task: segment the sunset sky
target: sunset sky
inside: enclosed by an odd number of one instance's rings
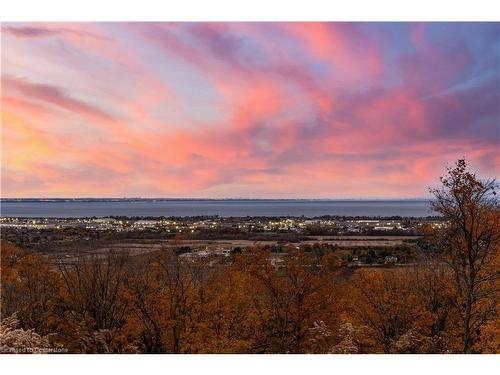
[[[482,176],[496,177],[499,171],[500,85],[500,24],[484,23],[119,23],[2,24],[2,98],[1,169],[2,197],[145,197],[390,198],[426,196],[428,185],[436,184],[445,166],[464,156]]]

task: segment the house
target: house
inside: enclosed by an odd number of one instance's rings
[[[377,226],[373,228],[374,230],[385,231],[390,231],[395,229],[395,227],[391,226]]]
[[[396,256],[386,256],[385,258],[385,262],[386,264],[391,263],[397,263],[398,259]]]
[[[147,220],[138,220],[134,222],[133,226],[137,228],[144,228],[148,227],[149,228],[154,227],[158,224],[157,221]]]

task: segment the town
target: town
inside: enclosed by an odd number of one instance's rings
[[[427,229],[439,229],[447,223],[440,217],[414,218],[320,217],[316,218],[296,217],[215,217],[152,218],[109,217],[103,218],[0,218],[2,238],[23,248],[43,253],[54,263],[74,261],[78,254],[103,254],[111,250],[137,256],[168,249],[174,250],[182,259],[207,258],[210,264],[226,263],[230,254],[241,253],[243,249],[259,247],[270,252],[274,259],[273,263],[279,265],[288,252],[297,250],[321,254],[335,252],[338,259],[344,264],[353,266],[399,264],[414,263],[417,252],[417,244]]]
[[[259,217],[215,217],[151,218],[110,217],[100,218],[34,218],[0,217],[0,229],[54,229],[77,228],[102,231],[114,231],[118,232],[151,230],[174,234],[186,234],[203,231],[230,230],[244,233],[283,232],[307,234],[337,234],[341,235],[358,234],[402,234],[417,235],[425,225],[438,229],[446,224],[444,220],[438,217],[418,218],[403,218],[399,217],[381,218],[351,217],[322,217],[316,218],[294,217],[279,217],[275,218]]]

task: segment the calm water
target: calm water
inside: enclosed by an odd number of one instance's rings
[[[8,217],[82,217],[131,216],[178,216],[200,216],[217,215],[225,217],[232,216],[301,216],[312,217],[326,215],[353,216],[411,216],[420,217],[434,214],[429,209],[429,201],[392,200],[388,201],[376,200],[370,201],[308,200],[173,200],[161,201],[147,200],[143,201],[33,201],[1,202],[0,206],[1,216]]]

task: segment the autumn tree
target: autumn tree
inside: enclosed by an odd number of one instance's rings
[[[193,312],[200,296],[200,292],[199,287],[202,275],[203,263],[194,261],[191,263],[185,262],[178,256],[170,250],[164,250],[156,260],[156,265],[160,281],[162,285],[161,298],[168,323],[168,329],[166,333],[166,337],[169,351],[173,353],[180,353],[184,351],[183,347],[187,344],[190,330],[190,324],[193,318]]]
[[[263,334],[263,323],[267,318],[266,310],[262,300],[263,292],[262,288],[249,274],[245,272],[235,263],[222,268],[219,272],[214,273],[206,287],[206,292],[202,303],[198,305],[198,316],[200,321],[198,333],[203,349],[197,348],[210,353],[249,353],[261,351],[260,345]]]
[[[135,267],[136,272],[127,280],[126,297],[130,307],[130,315],[127,324],[127,328],[135,336],[137,344],[144,353],[163,353],[167,350],[164,340],[164,335],[167,328],[167,323],[164,314],[163,304],[161,303],[162,289],[153,260],[153,256],[149,256],[142,262],[136,262]]]
[[[116,341],[125,322],[127,310],[127,301],[124,296],[126,281],[128,274],[128,255],[110,252],[104,254],[96,255],[85,254],[77,257],[76,261],[68,264],[63,262],[58,263],[64,286],[62,294],[66,308],[66,312],[64,325],[68,336],[75,335],[76,342],[70,342],[76,345],[75,350],[88,351],[119,352],[126,350]]]
[[[453,168],[448,168],[447,173],[441,180],[442,187],[429,189],[435,198],[432,204],[433,210],[442,215],[448,221],[445,229],[436,234],[443,254],[443,259],[449,264],[454,274],[457,306],[461,314],[462,352],[467,353],[481,350],[473,346],[479,341],[482,328],[492,320],[497,320],[498,300],[498,284],[500,276],[499,248],[500,242],[498,186],[495,180],[480,180],[473,172],[469,171],[465,160],[459,160]]]
[[[422,302],[421,297],[412,283],[412,279],[405,271],[397,270],[360,270],[356,275],[350,287],[350,294],[352,309],[349,313],[356,326],[364,327],[363,351],[390,353],[401,352],[414,353],[419,352],[418,340],[428,332],[428,328],[433,318]]]
[[[322,277],[320,265],[309,255],[303,252],[289,249],[289,253],[282,258],[271,258],[267,252],[257,249],[254,254],[249,254],[247,271],[261,289],[261,293],[256,300],[261,311],[263,334],[259,345],[262,352],[281,353],[300,353],[307,352],[310,344],[310,329],[314,327],[314,323],[322,321],[329,322],[332,317],[332,309],[334,305],[331,285]]]
[[[56,313],[60,301],[59,294],[61,283],[60,275],[54,271],[40,254],[26,252],[10,244],[2,243],[1,259],[2,303],[2,316],[6,317],[15,313],[21,328],[28,329],[35,329],[38,333],[45,334],[53,330],[54,326],[53,317]]]

